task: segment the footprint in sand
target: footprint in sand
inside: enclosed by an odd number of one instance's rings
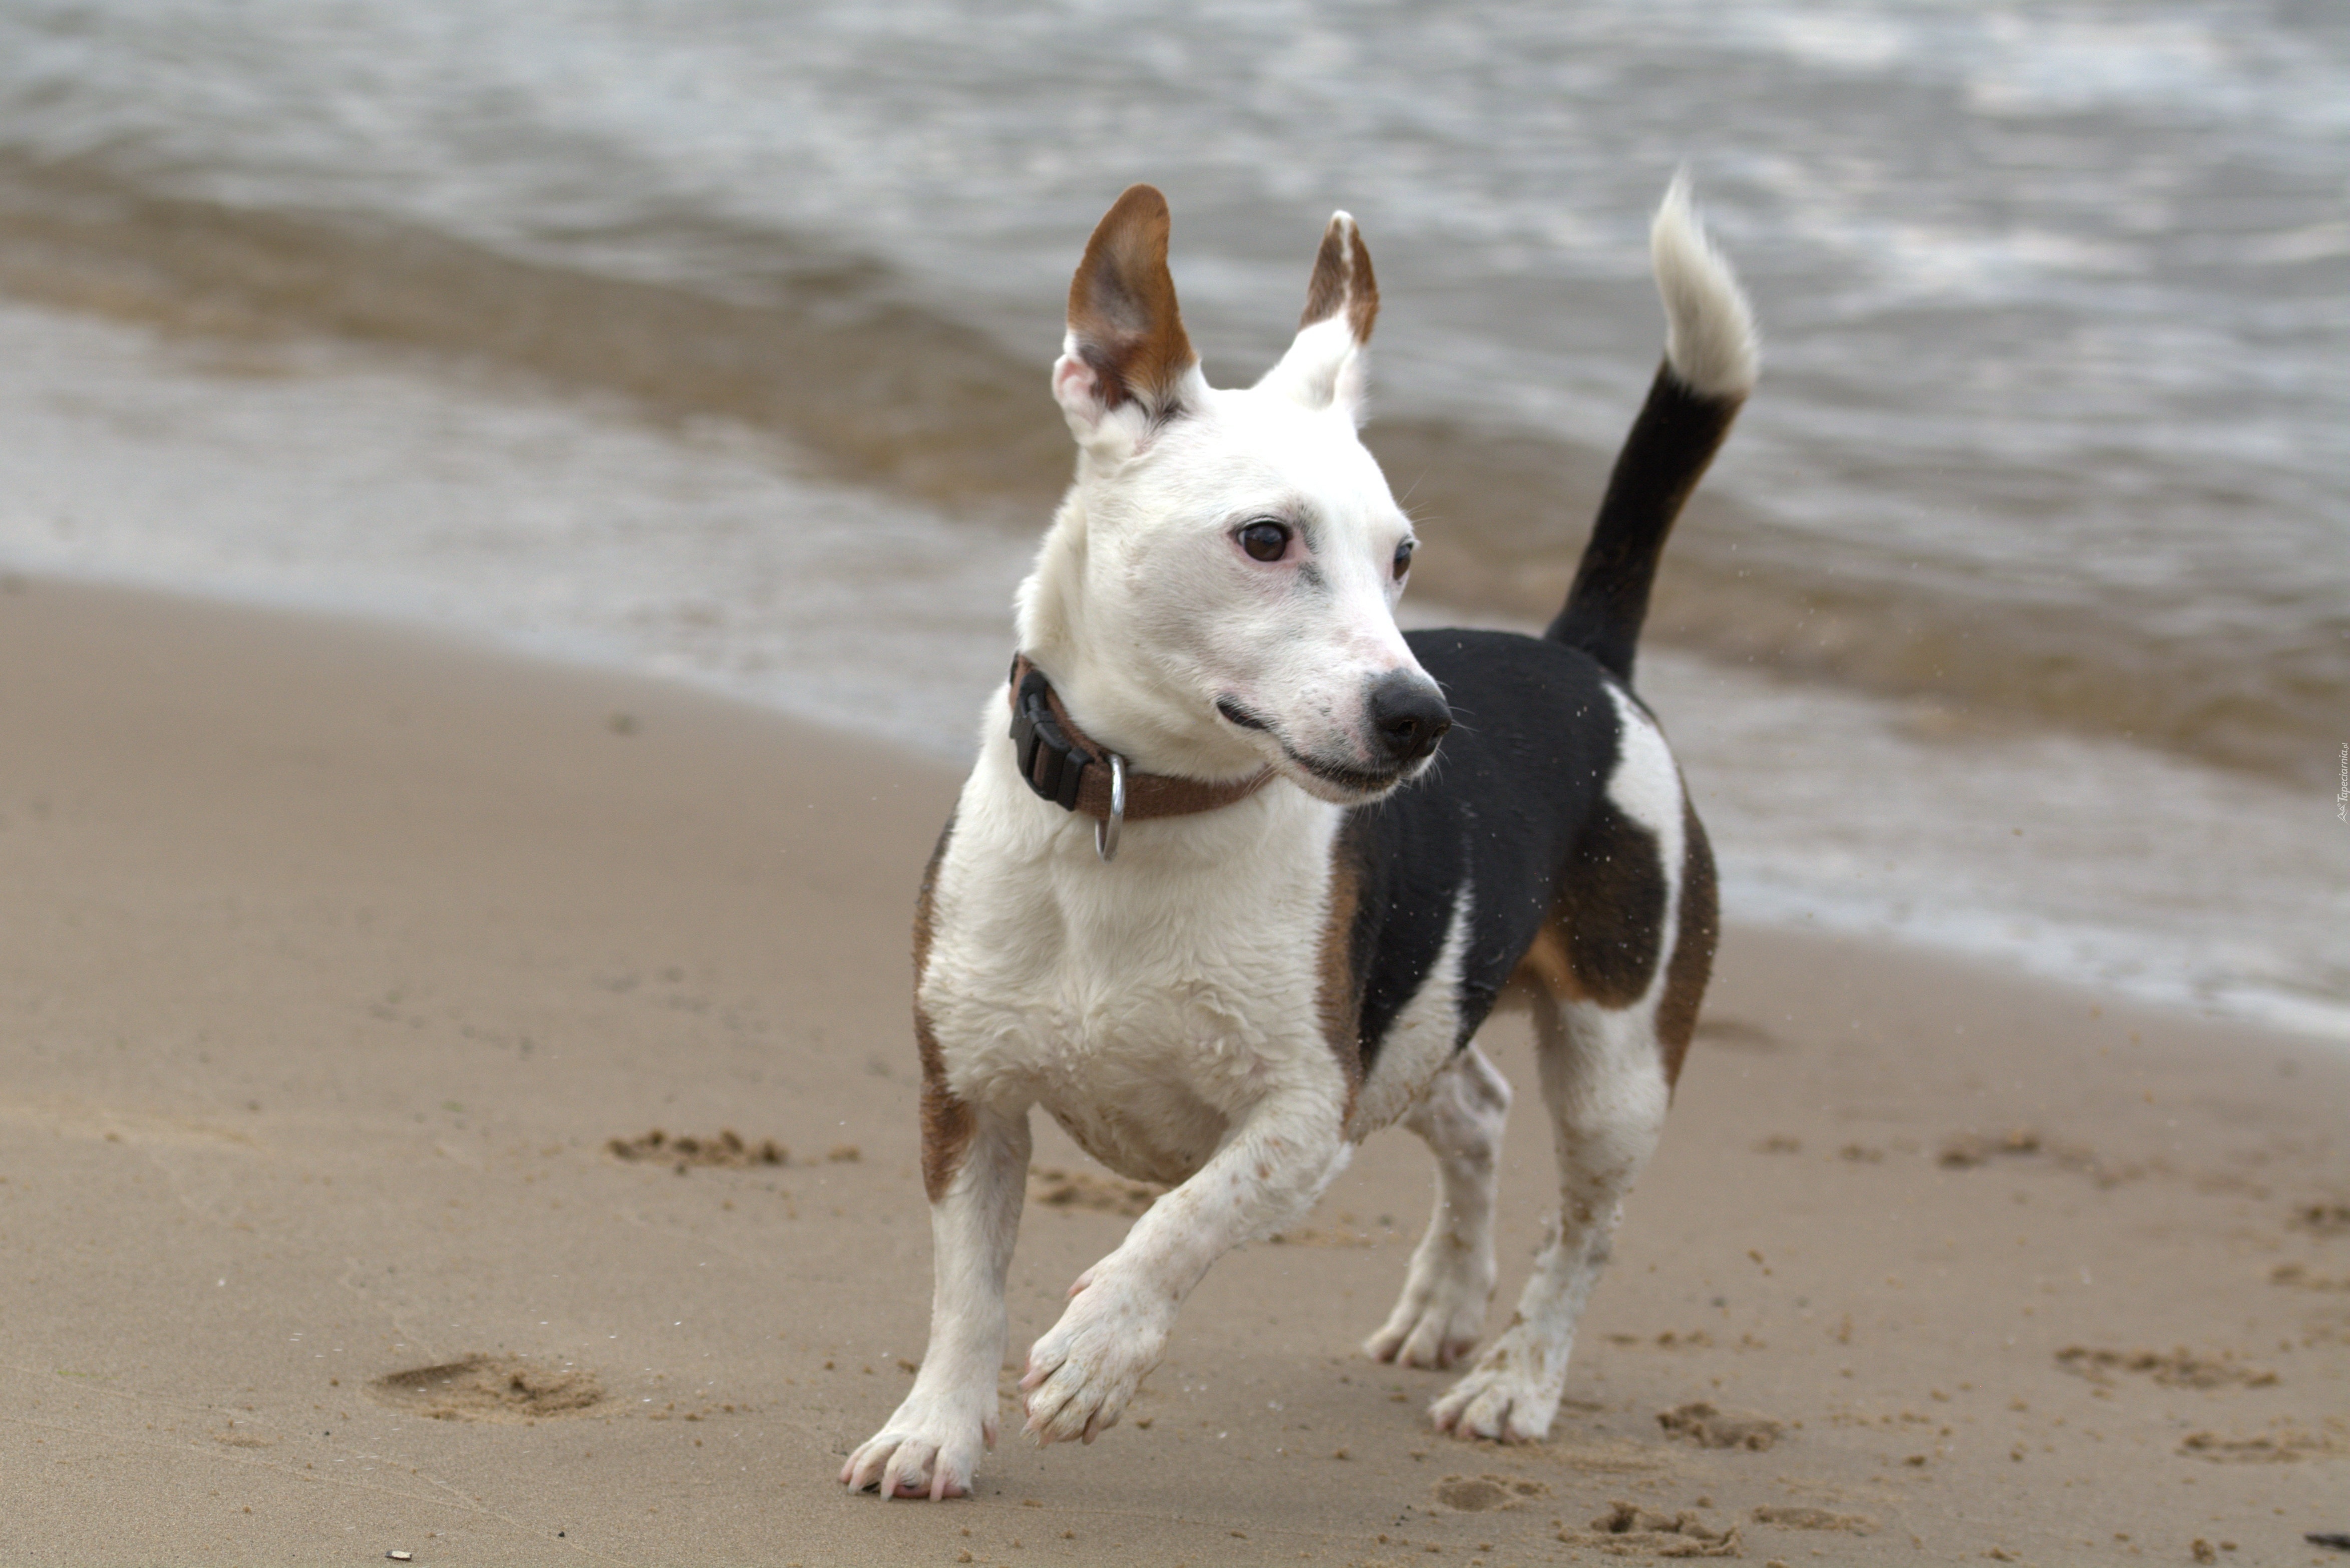
[[[386,1375],[369,1383],[366,1391],[377,1402],[407,1413],[441,1420],[516,1422],[579,1415],[602,1403],[606,1397],[595,1374],[575,1366],[541,1366],[519,1358],[474,1355],[452,1362]]]
[[[1432,1489],[1436,1501],[1445,1508],[1462,1512],[1477,1512],[1506,1508],[1523,1508],[1529,1500],[1546,1496],[1551,1489],[1541,1481],[1525,1479],[1513,1479],[1490,1473],[1475,1477],[1448,1476]]]
[[[2174,1387],[2213,1388],[2233,1384],[2254,1387],[2275,1386],[2279,1380],[2274,1372],[2236,1361],[2231,1353],[2222,1351],[2218,1356],[2199,1356],[2182,1346],[2168,1354],[2143,1349],[2126,1352],[2074,1345],[2061,1349],[2054,1357],[2061,1369],[2103,1386],[2110,1386],[2114,1372],[2126,1372],[2148,1376],[2158,1385]]]
[[[1086,1210],[1132,1218],[1143,1215],[1165,1189],[1156,1185],[1048,1167],[1034,1167],[1029,1173],[1030,1199],[1042,1205],[1066,1210]]]
[[[2179,1455],[2221,1464],[2264,1463],[2294,1463],[2309,1459],[2334,1457],[2350,1449],[2350,1421],[2330,1417],[2324,1425],[2331,1430],[2305,1428],[2286,1417],[2272,1423],[2272,1431],[2249,1437],[2229,1437],[2214,1431],[2198,1431],[2184,1438],[2177,1451]]]
[[[1757,1522],[1794,1530],[1846,1532],[1862,1535],[1871,1534],[1877,1527],[1877,1521],[1866,1515],[1840,1513],[1812,1506],[1761,1505],[1752,1509],[1752,1517]]]
[[[713,1137],[671,1137],[657,1127],[632,1138],[614,1137],[607,1141],[607,1152],[621,1161],[671,1164],[681,1176],[692,1167],[733,1168],[779,1167],[790,1165],[789,1150],[771,1138],[751,1143],[729,1128]],[[835,1150],[833,1159],[854,1159],[854,1153]]]
[[[1765,1450],[1774,1446],[1785,1429],[1783,1423],[1766,1417],[1730,1415],[1705,1402],[1692,1402],[1659,1414],[1658,1421],[1669,1435],[1691,1438],[1703,1448]]]
[[[1593,1519],[1584,1531],[1561,1530],[1556,1538],[1569,1544],[1596,1547],[1611,1555],[1647,1555],[1672,1558],[1734,1558],[1743,1556],[1740,1527],[1734,1522],[1719,1531],[1709,1528],[1695,1511],[1682,1511],[1669,1517],[1619,1500],[1612,1503],[1608,1513]]]

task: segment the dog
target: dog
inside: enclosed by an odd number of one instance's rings
[[[839,1472],[849,1488],[936,1500],[965,1494],[996,1436],[1007,1281],[1038,1106],[1103,1165],[1168,1189],[1112,1252],[1082,1273],[1020,1378],[1027,1431],[1039,1442],[1095,1438],[1112,1426],[1166,1349],[1180,1305],[1221,1254],[1301,1219],[1368,1133],[1399,1121],[1426,1139],[1437,1160],[1436,1210],[1392,1314],[1364,1346],[1378,1360],[1446,1367],[1476,1346],[1497,1278],[1492,1220],[1508,1085],[1472,1039],[1506,989],[1529,1002],[1560,1162],[1561,1208],[1508,1328],[1430,1410],[1436,1427],[1462,1438],[1538,1441],[1553,1424],[1579,1317],[1607,1257],[1623,1200],[1655,1146],[1711,968],[1718,913],[1711,852],[1661,731],[1631,686],[1636,646],[1665,538],[1755,380],[1760,355],[1746,298],[1697,221],[1680,177],[1656,213],[1651,251],[1669,323],[1665,358],[1619,456],[1564,609],[1543,636],[1397,628],[1417,535],[1357,433],[1378,286],[1357,225],[1342,211],[1326,226],[1293,345],[1253,388],[1211,389],[1183,330],[1167,259],[1170,212],[1158,190],[1135,185],[1101,219],[1075,275],[1052,389],[1077,445],[1076,473],[1017,597],[1018,651],[1008,684],[987,700],[980,755],[923,877],[913,938],[922,1174],[932,1218],[936,1276],[929,1347],[910,1394]]]

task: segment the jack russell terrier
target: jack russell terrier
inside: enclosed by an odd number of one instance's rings
[[[1509,1087],[1472,1039],[1506,989],[1530,1003],[1560,1168],[1561,1207],[1509,1326],[1430,1411],[1437,1427],[1463,1438],[1539,1440],[1553,1424],[1579,1317],[1606,1261],[1623,1201],[1656,1143],[1711,970],[1718,914],[1711,853],[1659,724],[1631,688],[1635,649],[1665,538],[1755,380],[1759,354],[1748,303],[1675,181],[1654,220],[1651,252],[1668,322],[1665,358],[1618,459],[1564,610],[1541,638],[1473,629],[1399,632],[1393,615],[1418,540],[1357,431],[1378,295],[1366,246],[1345,212],[1324,233],[1295,343],[1253,388],[1212,389],[1185,336],[1167,262],[1170,212],[1158,190],[1137,184],[1101,220],[1076,272],[1053,390],[1079,448],[1076,476],[1017,597],[1018,652],[1007,689],[989,698],[980,755],[923,877],[913,938],[923,1180],[931,1208],[936,1276],[929,1348],[909,1396],[840,1471],[844,1484],[896,1497],[964,1495],[996,1430],[1006,1288],[1038,1106],[1107,1168],[1170,1189],[1072,1288],[1059,1322],[1031,1347],[1020,1386],[1035,1440],[1091,1439],[1112,1426],[1165,1351],[1180,1305],[1222,1253],[1299,1220],[1368,1133],[1401,1121],[1437,1158],[1436,1209],[1392,1314],[1364,1345],[1375,1359],[1441,1368],[1475,1346],[1497,1279],[1492,1220]]]

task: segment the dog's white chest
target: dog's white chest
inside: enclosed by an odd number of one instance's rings
[[[933,940],[919,997],[939,1043],[950,1087],[966,1101],[1042,1104],[1090,1154],[1129,1177],[1173,1184],[1189,1177],[1211,1156],[1239,1113],[1277,1085],[1326,1080],[1342,1103],[1346,1078],[1323,1035],[1316,1002],[1335,812],[1284,788],[1210,815],[1129,827],[1116,864],[1097,860],[1082,820],[1040,821],[1033,800],[1005,799],[976,777],[966,794],[934,890]]]

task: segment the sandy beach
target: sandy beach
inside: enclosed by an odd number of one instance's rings
[[[1853,942],[1733,927],[1660,1153],[1633,1201],[1548,1443],[1509,1450],[1437,1438],[1422,1412],[1447,1376],[1372,1366],[1354,1347],[1385,1314],[1430,1201],[1428,1157],[1406,1134],[1376,1137],[1304,1229],[1218,1265],[1124,1426],[1084,1450],[1004,1442],[971,1501],[931,1507],[844,1494],[834,1473],[899,1398],[923,1344],[931,1251],[917,1162],[906,938],[913,886],[957,780],[878,745],[631,676],[524,661],[399,630],[28,578],[0,587],[0,1563],[1535,1563],[1714,1554],[1762,1562],[2335,1563],[2303,1534],[2350,1528],[2350,1051]],[[1013,1278],[1014,1356],[1050,1323],[1070,1277],[1114,1244],[1134,1199],[1039,1120],[1037,1176]],[[1523,1278],[1551,1192],[1550,1156],[1522,1020],[1503,1017],[1485,1038],[1518,1091],[1504,1174],[1503,1314]]]

